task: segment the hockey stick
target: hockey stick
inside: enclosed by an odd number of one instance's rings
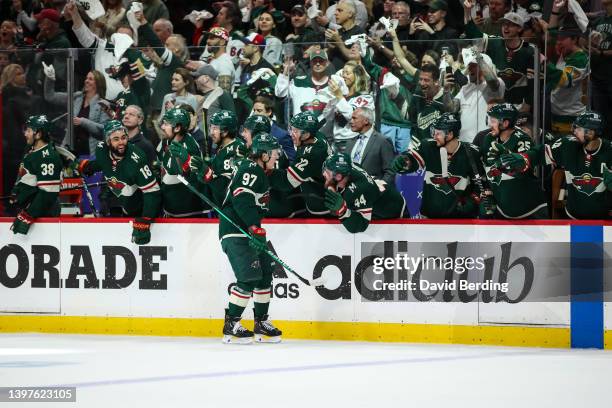
[[[98,182],[94,183],[90,183],[86,186],[90,188],[94,187],[97,187],[107,185],[107,183],[105,182]],[[66,188],[62,188],[61,187],[60,192],[67,191],[78,190],[83,188],[82,184],[81,186],[70,187]],[[5,195],[7,196],[0,196],[0,200],[7,200],[11,198],[13,196],[9,195]]]
[[[84,178],[82,178],[84,182],[82,186],[83,190],[84,190],[89,203],[91,209],[95,218],[99,218],[100,214],[96,207],[94,203],[93,198],[87,184]]]
[[[87,187],[90,188],[103,186],[107,185],[107,182],[103,181],[99,182],[86,184]],[[60,193],[61,191],[65,191],[78,190],[84,188],[83,185],[78,186],[65,188],[60,189]]]
[[[453,205],[447,213],[448,214],[452,214],[455,210],[459,203],[459,196],[453,185],[449,181],[448,176],[449,178],[448,167],[448,150],[444,146],[439,148],[439,152],[441,164],[441,169],[442,175],[446,184],[450,186],[454,194],[456,199]]]
[[[492,202],[493,197],[486,194],[486,190],[487,191],[491,189],[485,189],[484,181],[477,167],[476,163],[469,146],[466,146],[466,154],[471,167],[474,174],[474,182],[479,189],[484,201],[486,199],[485,208],[485,214],[486,218],[492,218],[496,211],[492,209],[495,205],[494,201]]]
[[[178,175],[177,177],[189,190],[195,194],[213,209],[222,217],[238,230],[243,235],[250,240],[255,239],[230,218],[225,214],[207,197],[190,184],[182,175]],[[280,264],[283,268],[291,273],[303,283],[309,286],[322,286],[325,281],[322,277],[310,280],[303,277],[284,262],[268,249],[263,251],[274,260]]]

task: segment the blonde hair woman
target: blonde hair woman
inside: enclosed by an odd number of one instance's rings
[[[349,61],[343,66],[345,67],[330,79],[328,87],[332,97],[323,114],[329,119],[333,120],[333,142],[339,150],[343,149],[347,141],[359,135],[352,131],[350,124],[352,114],[355,109],[365,107],[374,110],[374,99],[370,92],[370,78],[362,65],[354,61]]]

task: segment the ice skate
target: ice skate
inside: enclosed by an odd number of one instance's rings
[[[281,331],[274,326],[268,318],[267,314],[259,318],[255,317],[254,329],[255,341],[259,343],[279,343],[281,340],[282,331]]]
[[[223,326],[223,337],[222,342],[226,344],[251,344],[253,341],[253,332],[243,327],[240,321],[242,317],[233,317],[229,315],[226,309],[224,328]]]

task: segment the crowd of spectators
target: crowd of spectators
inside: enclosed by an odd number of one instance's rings
[[[28,115],[45,114],[56,124],[55,143],[68,145],[77,156],[93,154],[106,121],[119,118],[151,153],[160,140],[159,118],[169,109],[181,105],[192,114],[192,134],[208,158],[216,151],[208,132],[210,117],[220,110],[235,111],[240,124],[253,113],[267,116],[290,161],[296,156],[288,135],[289,118],[302,111],[312,111],[322,123],[320,131],[335,150],[349,153],[368,173],[391,184],[396,176],[390,169],[394,157],[431,137],[431,124],[445,112],[457,113],[461,120],[460,141],[472,143],[489,128],[486,111],[494,103],[511,102],[521,113],[521,123],[537,144],[571,133],[571,124],[589,107],[601,113],[607,123],[612,123],[612,79],[607,69],[612,61],[612,0],[417,0],[403,1],[383,0],[297,1],[255,0],[223,1],[101,0],[105,14],[92,20],[90,13],[95,1],[36,0],[0,0],[0,84],[2,104],[2,184],[5,194],[13,186],[25,145],[21,131]],[[604,136],[612,139],[612,126],[606,126]],[[72,103],[72,118],[66,116],[68,102]],[[540,95],[534,94],[536,80],[540,85]],[[533,129],[534,117],[541,128]]]

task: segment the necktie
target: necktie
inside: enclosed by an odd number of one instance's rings
[[[363,150],[365,143],[365,135],[361,134],[358,137],[359,141],[357,143],[353,157],[353,161],[359,164],[361,164],[361,162]]]

